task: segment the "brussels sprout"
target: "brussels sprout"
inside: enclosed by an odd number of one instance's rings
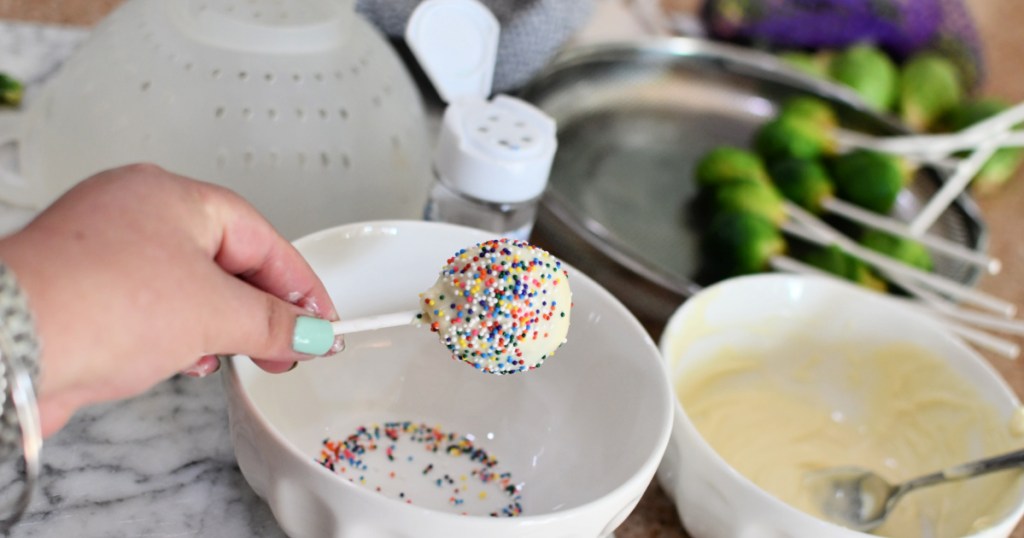
[[[885,281],[878,277],[867,264],[847,253],[835,245],[824,247],[815,247],[801,254],[800,259],[806,263],[822,270],[871,289],[885,292],[888,286]]]
[[[1008,147],[1001,148],[985,163],[972,182],[972,189],[979,193],[987,193],[995,191],[1013,177],[1024,162],[1024,149]],[[1010,106],[1006,103],[995,99],[982,99],[963,102],[952,108],[941,121],[941,128],[954,131],[960,130],[1005,110]]]
[[[824,128],[820,125],[800,118],[787,116],[780,116],[763,124],[755,133],[754,142],[755,150],[768,162],[791,158],[806,159],[813,159],[817,157],[834,153],[835,145],[830,129]]]
[[[782,197],[770,183],[758,181],[740,181],[721,185],[716,188],[714,194],[715,211],[726,212],[751,213],[759,216],[777,225],[785,221],[787,216]]]
[[[721,146],[712,150],[702,157],[696,166],[695,175],[698,185],[705,187],[715,186],[738,181],[751,181],[768,182],[768,176],[761,158],[752,152],[730,146]]]
[[[832,164],[832,176],[838,197],[865,208],[883,214],[889,213],[893,206],[899,193],[912,177],[909,169],[899,157],[875,151],[861,149],[836,157]]]
[[[804,120],[820,126],[826,129],[835,129],[838,125],[838,121],[835,112],[829,104],[823,100],[815,97],[807,96],[802,96],[789,99],[784,102],[780,110],[779,116],[796,118]]]
[[[898,91],[899,75],[897,67],[884,51],[870,44],[861,44],[852,46],[836,54],[829,65],[829,74],[833,79],[850,87],[869,105],[883,111],[890,111],[895,103]]]
[[[716,274],[725,277],[756,273],[767,270],[772,257],[783,254],[786,249],[786,243],[778,228],[771,222],[755,214],[734,212],[724,212],[716,215],[711,221],[702,240],[702,250],[705,262]]]
[[[24,89],[22,84],[17,80],[3,73],[0,73],[0,105],[17,106],[21,103]]]
[[[921,243],[874,229],[866,229],[860,238],[860,242],[863,246],[903,262],[908,265],[927,271],[931,271],[934,265],[930,253]]]
[[[959,103],[964,96],[964,92],[956,66],[949,59],[934,53],[922,53],[914,56],[905,63],[901,71],[899,105],[901,118],[911,128],[921,131],[933,129],[937,120]]]
[[[821,213],[826,200],[834,196],[835,188],[823,165],[817,161],[797,159],[789,159],[773,164],[770,168],[770,176],[773,182],[783,196],[800,206],[814,213]]]
[[[789,51],[780,53],[779,52],[778,57],[790,66],[808,75],[818,78],[824,79],[828,78],[828,59],[826,55],[805,52]]]

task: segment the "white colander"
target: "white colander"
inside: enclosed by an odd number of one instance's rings
[[[139,161],[154,162],[179,173],[227,186],[245,196],[289,238],[341,223],[382,218],[419,218],[430,177],[427,127],[421,99],[407,71],[387,42],[353,10],[353,0],[129,0],[96,27],[92,35],[28,104],[23,112],[0,115],[0,145],[16,155],[16,164],[0,171],[0,198],[20,206],[42,208],[87,175],[112,166]]]

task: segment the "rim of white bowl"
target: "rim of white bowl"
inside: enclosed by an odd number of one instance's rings
[[[670,439],[675,417],[673,404],[676,400],[666,364],[662,359],[657,345],[636,317],[612,294],[582,271],[563,261],[575,281],[582,280],[615,309],[642,337],[645,347],[649,348],[656,361],[655,366],[661,373],[662,396],[664,413],[657,440],[640,466],[623,482],[602,495],[572,508],[538,515],[521,515],[514,518],[496,518],[488,516],[454,514],[398,501],[342,479],[336,480],[340,487],[349,488],[357,495],[392,503],[398,510],[410,510],[453,521],[470,520],[475,525],[506,525],[509,521],[534,522],[549,521],[573,518],[593,505],[624,490],[638,486],[640,481],[644,482],[642,495],[653,479]],[[243,355],[234,355],[229,362],[224,372],[228,388],[233,391],[261,427],[292,455],[300,460],[304,465],[337,478],[334,474],[304,454],[275,427],[268,420],[245,391],[233,361],[249,358]],[[463,233],[471,232],[485,240],[482,230],[447,223],[411,220],[375,220],[341,225],[311,233],[292,242],[300,251],[302,244],[321,240],[327,236],[340,233],[353,233],[361,229],[365,234],[369,229],[415,227],[448,228]]]
[[[775,273],[767,273],[735,277],[721,281],[705,288],[683,303],[671,314],[659,339],[658,348],[672,386],[674,420],[681,421],[696,433],[698,444],[696,448],[707,454],[722,467],[726,475],[748,487],[758,496],[787,515],[804,520],[811,524],[821,524],[840,532],[855,536],[871,537],[876,535],[859,532],[808,514],[773,496],[733,467],[713,449],[689,418],[676,394],[675,377],[670,364],[672,360],[669,348],[672,336],[678,330],[678,326],[694,307],[696,298],[709,295],[724,287],[747,283],[754,280],[804,282],[810,281],[817,285],[829,286],[849,295],[860,295],[866,300],[890,307],[894,307],[898,314],[925,326],[939,338],[945,340],[965,356],[966,360],[989,376],[1009,401],[1017,407],[1021,407],[1020,399],[999,372],[982,356],[962,341],[941,328],[937,322],[920,313],[900,305],[884,295],[871,293],[854,285],[815,275],[798,275]],[[1024,515],[1024,486],[1019,486],[1016,500],[1009,511],[990,525],[964,537],[969,538],[983,537],[996,527],[1020,521]]]

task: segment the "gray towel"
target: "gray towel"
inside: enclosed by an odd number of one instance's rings
[[[556,54],[562,46],[588,19],[592,11],[594,0],[481,0],[493,13],[501,25],[501,30],[492,90],[497,93],[512,91],[522,86]],[[357,11],[391,37],[400,37],[404,34],[406,23],[412,12],[421,0],[357,0]]]

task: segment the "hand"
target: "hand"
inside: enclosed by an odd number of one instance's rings
[[[297,361],[342,349],[325,320],[337,320],[336,310],[321,282],[295,249],[242,198],[222,188],[177,176],[152,165],[133,165],[99,173],[69,191],[21,231],[0,241],[0,257],[15,273],[32,309],[42,346],[40,378],[36,386],[45,436],[59,429],[78,408],[86,404],[133,396],[195,363],[208,370],[213,354],[247,354],[268,372],[288,371]]]

